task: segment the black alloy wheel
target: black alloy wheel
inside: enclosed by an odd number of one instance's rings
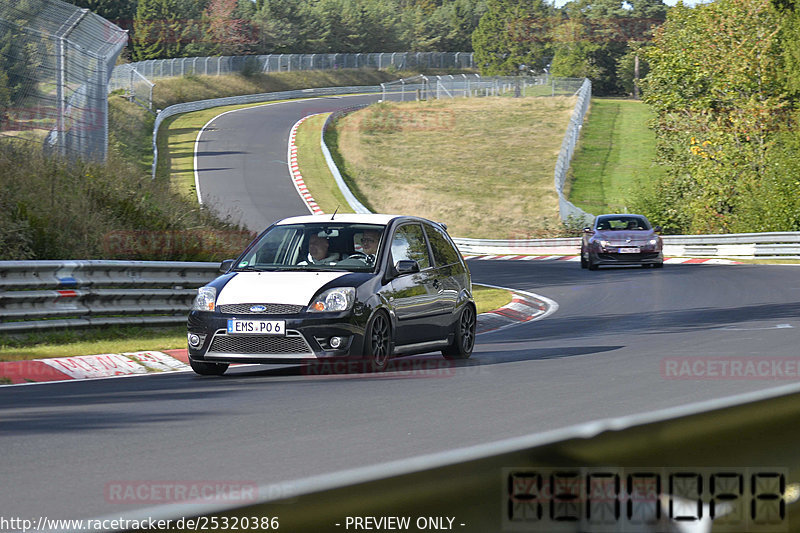
[[[474,347],[476,335],[476,322],[477,324],[475,309],[471,304],[467,304],[462,311],[457,324],[454,339],[452,343],[441,352],[446,359],[466,359],[470,357]]]
[[[391,327],[387,315],[383,312],[377,312],[368,326],[365,339],[365,354],[369,366],[369,370],[381,372],[387,368],[391,353]]]

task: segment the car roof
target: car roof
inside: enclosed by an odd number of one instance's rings
[[[598,215],[597,218],[619,217],[631,217],[646,218],[645,216],[640,214],[626,213],[621,213],[617,214],[606,214]]]
[[[329,214],[319,215],[306,215],[287,218],[276,222],[276,225],[298,224],[334,222],[373,224],[387,225],[392,221],[399,218],[418,218],[404,215],[372,214],[363,214],[343,213],[334,215]]]

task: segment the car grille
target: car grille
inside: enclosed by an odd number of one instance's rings
[[[218,306],[218,311],[222,313],[231,314],[267,314],[274,315],[295,314],[300,312],[304,306],[300,305],[267,303],[265,304],[251,303],[244,304],[226,304]],[[250,309],[255,306],[264,306],[266,310],[254,312]]]
[[[284,354],[311,354],[312,350],[299,332],[287,332],[287,336],[249,335],[216,335],[207,353],[259,354],[279,355]]]

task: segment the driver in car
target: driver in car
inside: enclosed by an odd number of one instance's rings
[[[322,237],[315,233],[310,235],[308,245],[309,253],[306,261],[301,261],[299,265],[320,264],[334,264],[339,259],[337,254],[328,254],[329,242],[327,238]]]

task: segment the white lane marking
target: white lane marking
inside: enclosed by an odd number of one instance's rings
[[[714,328],[715,330],[728,331],[760,331],[764,330],[785,329],[793,329],[793,326],[789,324],[778,324],[778,325],[763,327],[748,328],[744,328],[733,326],[728,327]]]

